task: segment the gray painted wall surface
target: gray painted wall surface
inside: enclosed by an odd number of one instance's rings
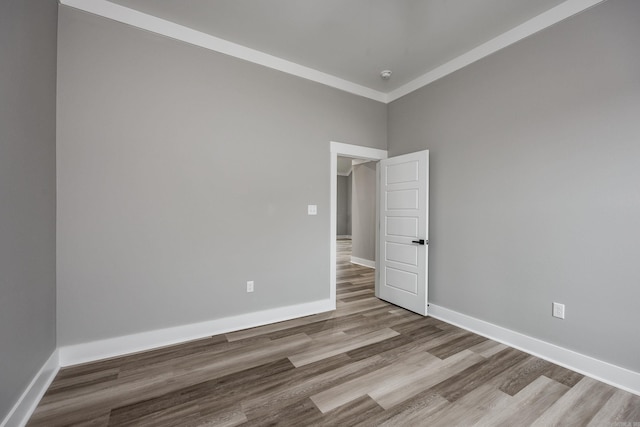
[[[329,298],[329,232],[330,140],[381,148],[386,148],[386,105],[84,13],[61,6],[59,44],[58,237],[58,338],[61,346],[325,299]],[[307,216],[307,204],[318,204],[318,216]],[[246,294],[246,280],[255,280],[255,293]]]
[[[352,179],[352,256],[366,260],[375,261],[376,195],[376,161],[353,166]]]
[[[337,220],[336,235],[351,235],[351,181],[352,175],[347,176],[337,176],[337,201],[336,205],[337,215]]]
[[[53,0],[3,0],[0,4],[0,421],[4,418],[33,378],[54,350],[56,345],[55,326],[55,151],[57,2]]]
[[[430,298],[431,302],[640,372],[640,342],[637,338],[640,321],[640,111],[640,2],[633,0],[611,0],[461,70],[389,105],[389,150],[391,156],[428,148],[430,152]],[[566,321],[551,317],[552,301],[566,303]]]

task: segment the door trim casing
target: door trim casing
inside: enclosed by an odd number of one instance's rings
[[[337,157],[342,156],[368,160],[380,160],[385,159],[389,156],[387,150],[348,144],[334,141],[330,141],[330,207],[329,211],[330,219],[330,251],[329,255],[330,269],[330,300],[333,304],[333,309],[335,309],[336,299],[336,257],[337,213]],[[376,187],[376,201],[378,199]],[[376,225],[376,233],[378,228]]]

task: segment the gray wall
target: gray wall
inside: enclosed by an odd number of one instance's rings
[[[337,200],[336,204],[337,216],[337,222],[336,233],[338,236],[347,235],[351,235],[351,184],[352,174],[348,176],[337,176],[337,195],[336,193]]]
[[[611,0],[465,68],[389,105],[389,150],[392,156],[423,149],[430,149],[430,302],[521,332],[636,371],[640,371],[640,342],[637,338],[640,321],[640,111],[640,2],[633,0]],[[552,301],[566,303],[566,320],[551,318]]]
[[[59,58],[58,219],[58,337],[60,346],[214,319],[329,298],[329,255],[330,140],[386,149],[386,105],[311,82],[64,7],[60,10]],[[307,204],[318,204],[318,216],[307,216]],[[255,280],[255,293],[246,294],[246,280]]]
[[[0,4],[0,420],[3,419],[55,348],[55,151],[57,2],[53,0],[3,0]]]
[[[376,197],[376,161],[353,166],[352,177],[352,256],[366,260],[375,261]]]

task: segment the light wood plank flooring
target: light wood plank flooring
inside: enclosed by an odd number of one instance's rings
[[[424,426],[497,426],[555,425],[640,427],[640,398],[535,357],[429,317],[422,317],[376,299],[373,288],[373,270],[350,264],[350,240],[338,241],[338,306],[337,311],[208,338],[128,356],[62,369],[35,411],[28,426],[232,426],[237,425]]]

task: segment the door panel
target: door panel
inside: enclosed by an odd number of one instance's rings
[[[386,217],[387,234],[390,236],[399,236],[412,237],[418,235],[418,218],[398,217]]]
[[[417,162],[409,162],[405,164],[399,165],[390,165],[387,169],[387,177],[385,182],[388,184],[400,183],[405,182],[413,182],[420,178],[418,178],[419,163]]]
[[[379,161],[378,169],[380,178],[379,193],[379,248],[377,297],[423,315],[427,315],[428,276],[428,151],[422,151]],[[425,244],[414,243],[423,240]]]
[[[408,190],[391,190],[387,191],[386,196],[386,204],[387,210],[404,210],[408,209],[413,210],[418,209],[419,197],[418,191],[414,189]],[[387,186],[393,185],[392,183]]]
[[[417,266],[418,258],[418,248],[414,246],[387,242],[386,253],[386,260],[394,262],[399,262],[404,264],[413,266]]]
[[[417,275],[404,271],[388,267],[386,268],[387,282],[386,286],[387,286],[406,292],[412,295],[417,295],[418,290]]]

